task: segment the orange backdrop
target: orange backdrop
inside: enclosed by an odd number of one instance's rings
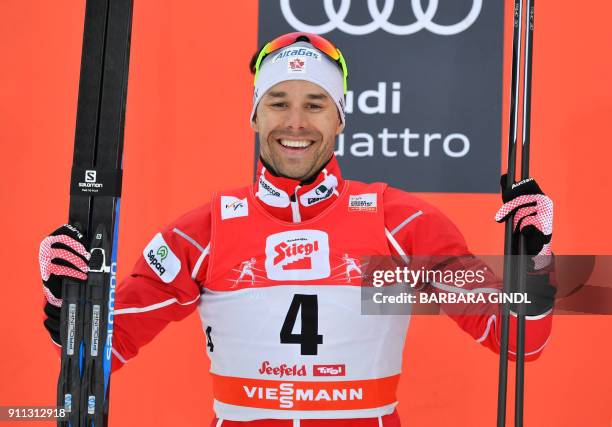
[[[124,194],[120,225],[119,278],[128,274],[142,248],[159,227],[208,199],[213,191],[247,184],[252,177],[253,137],[247,122],[251,100],[251,79],[246,66],[256,46],[257,1],[207,2],[193,0],[135,0],[125,146]],[[0,286],[0,405],[53,405],[59,362],[41,322],[41,288],[37,262],[39,240],[66,220],[83,26],[84,1],[3,0],[0,15],[0,137],[2,160],[0,194],[2,200],[0,258],[3,282]],[[612,254],[612,235],[610,223],[610,121],[612,110],[611,4],[605,0],[592,0],[586,8],[568,0],[537,2],[534,69],[532,170],[556,204],[554,251],[560,254]],[[409,331],[398,409],[406,426],[492,425],[496,412],[497,355],[475,344],[446,317],[415,317]],[[212,417],[209,366],[199,322],[196,314],[171,326],[114,376],[112,382],[111,425],[206,426]],[[555,319],[552,339],[540,360],[527,366],[526,417],[529,426],[610,426],[612,401],[610,355],[610,316],[560,316]],[[462,229],[475,253],[500,253],[504,230],[491,219],[500,202],[497,195],[447,194],[420,194],[441,208]],[[213,51],[221,38],[233,48],[224,52]],[[506,71],[510,61],[506,50]]]

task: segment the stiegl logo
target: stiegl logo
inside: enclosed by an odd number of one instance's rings
[[[329,251],[329,241],[327,233],[319,230],[295,230],[269,235],[266,240],[266,256],[265,267],[268,278],[272,280],[311,280],[329,277],[330,272]]]
[[[309,401],[311,402],[324,401],[330,402],[335,401],[344,401],[363,400],[363,390],[361,387],[357,388],[336,388],[332,386],[328,387],[322,384],[320,389],[308,388],[303,388],[296,384],[292,383],[280,383],[278,387],[243,386],[243,390],[249,399],[260,400],[275,400],[279,402],[279,408],[284,409],[292,408],[297,401]]]
[[[307,264],[310,269],[310,258],[308,258],[312,253],[319,250],[319,244],[318,240],[313,242],[304,243],[292,242],[282,242],[274,247],[277,255],[274,259],[274,265],[278,264],[287,258],[297,258],[296,261],[300,259],[308,260]],[[286,269],[294,267],[289,264],[285,264],[282,269]],[[306,241],[306,239],[299,239],[302,241]]]

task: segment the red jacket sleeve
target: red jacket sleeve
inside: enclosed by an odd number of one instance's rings
[[[211,228],[210,203],[190,212],[157,233],[144,249],[131,274],[120,282],[116,291],[113,343],[113,371],[118,369],[131,358],[137,355],[140,348],[148,343],[171,322],[182,320],[196,309],[207,269]]]
[[[431,205],[403,191],[388,186],[384,194],[385,220],[390,246],[395,254],[411,257],[422,265],[411,265],[412,269],[423,267],[430,268],[444,260],[440,269],[453,270],[460,268],[465,270],[482,271],[484,280],[479,283],[474,282],[455,287],[433,282],[428,285],[427,291],[439,294],[453,292],[499,292],[502,288],[502,282],[484,262],[473,256],[469,251],[464,238],[455,225],[441,212]],[[501,304],[485,303],[441,304],[441,308],[466,332],[483,345],[498,353],[500,348],[501,324],[500,316]],[[525,346],[526,360],[534,360],[541,354],[550,334],[552,322],[551,311],[539,316],[526,316],[526,339]],[[516,352],[516,316],[511,313],[510,320],[509,358],[514,359]]]

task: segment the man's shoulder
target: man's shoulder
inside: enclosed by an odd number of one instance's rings
[[[188,229],[197,228],[199,229],[202,225],[210,225],[212,210],[221,203],[229,203],[233,200],[239,201],[240,199],[245,198],[250,190],[251,186],[247,186],[237,187],[214,192],[208,201],[184,213],[169,225],[170,228],[176,227],[180,228],[181,227]]]
[[[384,204],[389,207],[396,208],[400,206],[414,208],[414,209],[426,211],[437,210],[432,204],[410,192],[394,187],[387,185],[387,186],[383,195]]]
[[[435,223],[446,223],[451,222],[443,212],[430,202],[407,191],[393,187],[387,185],[383,197],[383,201],[385,212],[385,216],[390,225],[408,220],[412,221],[420,217],[420,222]]]

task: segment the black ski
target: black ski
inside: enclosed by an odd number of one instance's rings
[[[132,14],[132,0],[87,0],[86,7],[70,195],[69,223],[75,225],[91,244],[90,272],[85,286],[70,280],[64,280],[60,334],[62,349],[61,368],[58,383],[57,406],[66,409],[66,417],[57,422],[62,426],[107,426],[112,347],[113,318],[118,228],[122,173],[122,159]]]

